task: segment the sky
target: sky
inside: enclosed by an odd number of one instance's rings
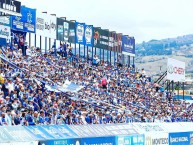
[[[69,20],[75,20],[79,22],[84,22],[87,24],[92,25],[96,27],[100,27],[103,29],[108,29],[111,31],[115,31],[119,33],[123,33],[125,35],[134,36],[138,44],[144,41],[148,41],[152,39],[159,39],[175,37],[184,35],[189,34],[193,34],[193,0],[18,0],[24,5],[31,8],[35,8],[41,12],[46,11],[50,14],[56,14],[57,17],[65,17]]]

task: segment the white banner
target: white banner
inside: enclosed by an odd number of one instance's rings
[[[169,142],[168,135],[169,137],[168,133],[156,133],[152,134],[145,134],[145,145],[169,145]]]
[[[168,58],[167,69],[167,79],[171,81],[178,82],[178,81],[180,82],[184,82],[185,80],[185,62],[180,61],[170,58]]]
[[[42,36],[49,38],[56,39],[56,33],[57,27],[56,22],[57,24],[57,18],[54,16],[48,14],[37,12],[36,13],[36,34]]]
[[[4,38],[10,40],[11,35],[10,31],[10,27],[2,25],[0,25],[0,38]]]
[[[38,141],[31,141],[29,142],[14,142],[4,143],[0,143],[2,145],[38,145]]]

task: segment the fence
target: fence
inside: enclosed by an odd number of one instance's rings
[[[0,127],[0,144],[3,145],[183,145],[193,145],[193,123],[133,123],[129,124],[117,124],[95,125],[53,125],[47,126],[49,125],[41,126],[4,126]]]

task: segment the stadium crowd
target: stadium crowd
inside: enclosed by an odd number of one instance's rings
[[[0,88],[0,125],[37,125],[60,124],[72,124],[76,125],[81,124],[98,124],[119,123],[142,122],[193,122],[193,105],[184,101],[173,99],[174,93],[165,91],[162,87],[152,82],[150,77],[147,76],[144,69],[137,71],[134,68],[122,65],[120,61],[118,60],[116,65],[110,65],[106,62],[100,61],[96,55],[92,58],[81,58],[77,55],[73,55],[72,48],[62,43],[59,48],[50,50],[50,52],[46,54],[42,54],[40,48],[33,47],[26,49],[23,46],[20,50],[20,43],[13,43],[13,45],[1,47],[1,54],[2,58],[0,66],[0,79],[1,83]],[[63,84],[70,82],[83,87],[76,91],[73,90],[68,92],[62,91]],[[57,56],[55,55],[57,49]],[[49,88],[56,88],[52,90]]]

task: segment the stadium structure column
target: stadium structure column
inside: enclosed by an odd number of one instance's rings
[[[36,33],[34,36],[34,45],[36,48],[36,42],[37,44],[36,39]]]
[[[31,47],[31,33],[29,33],[29,42],[28,46]]]
[[[80,43],[79,45],[79,58],[80,56]]]

